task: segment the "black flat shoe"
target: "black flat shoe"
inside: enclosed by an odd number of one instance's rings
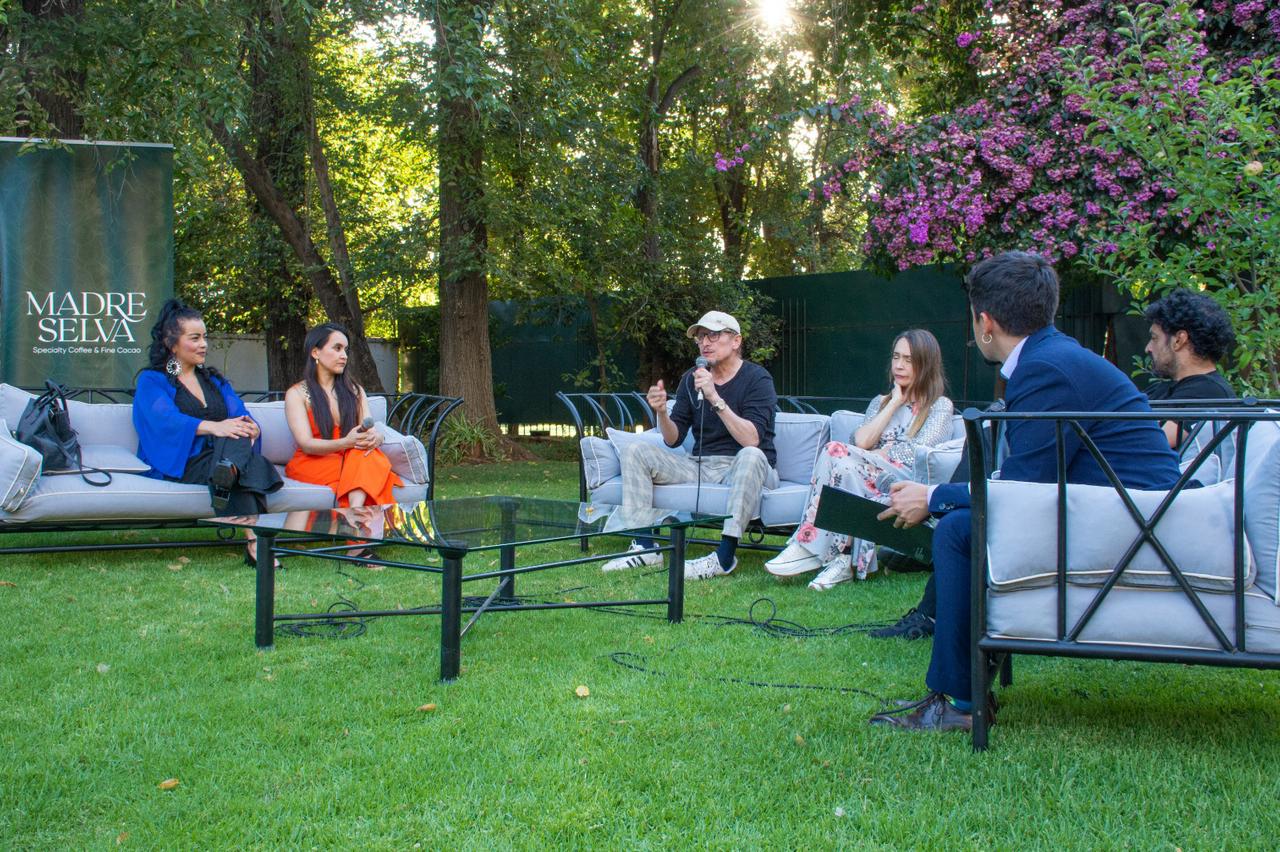
[[[912,608],[893,625],[868,632],[870,638],[901,638],[909,640],[914,640],[932,636],[935,631],[935,620],[923,614],[917,608]]]
[[[256,546],[254,554],[250,554],[248,545],[246,546],[246,550],[243,555],[243,561],[246,566],[253,568],[257,568],[256,555]],[[274,568],[278,569],[282,568],[281,562],[278,558],[274,558]]]
[[[226,511],[232,494],[232,490],[238,482],[239,472],[235,465],[227,459],[222,459],[214,468],[210,475],[209,481],[212,506],[216,514],[221,514]]]

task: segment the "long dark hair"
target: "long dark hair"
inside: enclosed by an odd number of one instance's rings
[[[166,364],[173,353],[173,349],[182,334],[182,322],[189,320],[203,320],[201,312],[175,298],[168,300],[161,306],[158,317],[150,332],[151,342],[148,352],[149,368],[166,373]],[[220,373],[206,363],[204,369],[210,376],[221,377]],[[169,376],[170,381],[176,381],[175,377]]]
[[[340,333],[350,341],[350,334],[343,325],[336,323],[324,323],[310,330],[305,337],[303,350],[306,355],[303,379],[310,398],[313,416],[321,438],[326,440],[332,437],[334,425],[327,393],[319,383],[317,362],[311,355],[312,350],[324,347],[334,333]],[[361,386],[354,378],[349,359],[348,366],[342,373],[334,376],[334,387],[338,404],[340,423],[340,435],[347,435],[360,421],[360,407]]]
[[[900,340],[906,340],[910,349],[913,372],[912,384],[907,390],[907,396],[917,405],[917,413],[908,431],[908,435],[914,437],[926,422],[933,404],[945,394],[946,388],[940,345],[932,333],[923,329],[909,329],[897,335],[893,342],[894,350]],[[889,374],[892,392],[892,361]]]

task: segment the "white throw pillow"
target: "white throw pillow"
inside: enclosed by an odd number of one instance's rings
[[[634,443],[645,443],[660,447],[674,453],[687,454],[686,445],[692,446],[692,428],[686,437],[685,444],[674,448],[668,446],[663,438],[661,431],[655,428],[638,433],[611,428],[607,428],[606,433],[620,459],[626,447]]]
[[[610,441],[594,436],[586,436],[580,442],[580,451],[582,455],[586,485],[588,489],[593,491],[620,474],[620,461],[618,453]]]

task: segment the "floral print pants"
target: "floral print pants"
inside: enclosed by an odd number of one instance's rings
[[[813,525],[822,487],[826,485],[888,505],[888,483],[910,479],[910,472],[875,451],[869,451],[841,442],[829,442],[819,454],[801,522],[792,539],[820,559],[823,565],[830,563],[840,553],[847,550],[850,554],[855,575],[861,580],[877,570],[875,543],[819,529]]]

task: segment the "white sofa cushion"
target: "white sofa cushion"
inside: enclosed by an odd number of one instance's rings
[[[110,444],[93,444],[83,443],[82,448],[82,464],[84,468],[110,472],[133,473],[145,473],[151,468],[133,453],[121,446]]]
[[[1055,581],[1057,556],[1057,484],[992,480],[988,484],[988,515],[987,544],[990,582],[994,589],[1006,590],[1049,585]],[[1230,590],[1234,584],[1233,522],[1234,490],[1231,481],[1210,487],[1186,489],[1179,494],[1155,528],[1155,534],[1193,588],[1214,591]],[[1069,581],[1081,584],[1103,583],[1139,532],[1136,524],[1113,487],[1071,484],[1067,488],[1067,557]],[[1173,587],[1177,584],[1152,546],[1144,543],[1119,580],[1123,586]],[[1134,490],[1128,493],[1144,518],[1149,519],[1167,492]],[[1246,545],[1246,587],[1253,582],[1254,566]]]
[[[1115,588],[1108,593],[1080,635],[1081,643],[1115,643],[1137,647],[1175,647],[1221,651],[1221,647],[1189,599],[1180,589]],[[1053,587],[988,593],[987,632],[989,636],[1050,641],[1057,639],[1057,591]],[[1280,610],[1268,597],[1255,590],[1245,590],[1245,643],[1251,653],[1280,653]],[[1198,598],[1229,639],[1234,641],[1234,595],[1230,593],[1198,592]],[[1101,589],[1069,584],[1067,588],[1066,623],[1070,631]]]
[[[965,445],[964,436],[945,441],[934,446],[916,448],[915,461],[911,479],[927,485],[945,483],[950,481],[960,461]]]
[[[1250,428],[1246,442],[1245,461],[1245,523],[1246,533],[1258,565],[1256,585],[1276,603],[1280,605],[1280,422],[1258,422]]]
[[[811,479],[819,450],[828,442],[830,434],[830,418],[824,415],[789,413],[777,413],[775,423],[775,437],[774,444],[777,456],[775,466],[780,480],[790,482],[802,482],[807,485]]]
[[[78,400],[68,400],[68,417],[82,447],[94,445],[108,445],[122,447],[131,454],[137,451],[138,441],[132,420],[132,403],[90,403]],[[3,384],[0,388],[0,418],[16,426],[28,402],[34,398],[33,394],[11,385]]]
[[[6,512],[18,511],[40,474],[43,460],[39,452],[33,448],[14,439],[4,418],[0,418],[0,509]]]
[[[297,449],[297,445],[288,426],[284,413],[284,401],[246,403],[246,407],[251,417],[258,423],[261,430],[261,454],[269,461],[277,465],[286,465]]]

